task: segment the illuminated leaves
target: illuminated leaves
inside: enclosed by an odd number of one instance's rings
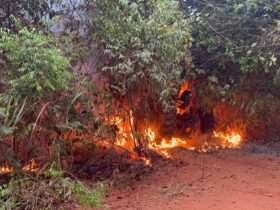
[[[166,103],[171,97],[166,95],[173,84],[179,86],[181,73],[183,70],[181,63],[185,58],[192,41],[190,34],[190,28],[188,22],[182,14],[176,1],[153,1],[145,2],[141,1],[121,0],[116,1],[108,0],[94,0],[98,10],[103,12],[93,14],[93,18],[96,23],[95,36],[104,47],[104,52],[108,60],[101,70],[111,79],[111,85],[119,94],[124,95],[130,92],[145,81],[153,86],[154,96],[162,101],[165,98]]]

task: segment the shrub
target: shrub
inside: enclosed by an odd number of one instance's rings
[[[69,178],[58,177],[54,178],[45,178],[41,177],[37,178],[25,177],[13,179],[6,185],[0,186],[0,210],[39,209],[44,209],[48,210],[55,209],[64,209],[63,205],[74,202],[86,208],[102,207],[105,191],[105,186],[101,184],[94,189],[85,186],[85,185],[78,181],[73,180]]]
[[[110,85],[113,91],[120,95],[131,95],[137,88],[142,87],[141,93],[148,92],[157,101],[161,100],[164,109],[169,109],[171,104],[174,105],[174,101],[170,100],[172,95],[176,94],[181,74],[185,68],[181,64],[186,60],[188,51],[191,44],[191,40],[189,23],[184,17],[176,1],[141,1],[119,0],[115,1],[111,0],[95,0],[96,9],[93,13],[94,32],[95,38],[103,47],[107,62],[106,61],[101,70],[110,81]]]
[[[69,83],[72,77],[69,71],[69,61],[65,58],[60,50],[56,48],[50,37],[34,29],[29,29],[25,27],[21,29],[18,33],[14,34],[5,29],[1,29],[0,34],[0,48],[1,52],[5,57],[8,64],[8,68],[6,72],[6,80],[9,85],[8,92],[17,97],[19,96],[23,98],[25,97],[32,98],[35,100],[51,92],[67,89]]]
[[[44,112],[47,107],[46,100],[52,100],[55,93],[67,90],[71,80],[72,76],[68,59],[64,57],[61,51],[57,48],[55,43],[50,36],[45,35],[35,29],[29,29],[25,27],[16,33],[12,33],[7,29],[0,29],[0,54],[5,62],[5,68],[2,69],[1,75],[5,88],[0,94],[0,141],[6,141],[7,145],[17,145],[23,146],[20,142],[24,144],[23,150],[30,149],[30,145],[32,140],[30,136],[31,131],[36,125],[37,112]],[[16,155],[12,153],[8,155],[6,153],[2,156],[11,163],[14,168],[20,167],[18,161],[14,165]],[[38,111],[38,104],[43,104],[43,109]],[[15,151],[14,146],[8,151]],[[29,140],[23,143],[22,139]],[[9,141],[13,138],[13,142]]]

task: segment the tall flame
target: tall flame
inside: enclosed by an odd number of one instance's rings
[[[190,82],[186,80],[182,85],[180,88],[179,92],[177,97],[179,98],[176,100],[176,110],[178,115],[182,115],[188,112],[191,106],[192,106],[193,100],[190,101],[190,102],[191,103],[186,106],[182,106],[183,103],[185,103],[181,100],[185,92],[188,91],[192,93],[193,94],[194,94],[192,90],[192,87]],[[193,96],[192,99],[194,98]]]

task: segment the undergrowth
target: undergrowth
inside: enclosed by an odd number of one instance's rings
[[[67,204],[78,204],[84,208],[99,208],[103,206],[103,199],[105,195],[106,189],[105,185],[101,183],[92,188],[84,184],[78,180],[63,176],[63,172],[56,170],[52,167],[42,175],[37,177],[26,175],[19,177],[15,177],[10,180],[9,183],[0,186],[0,210],[19,210],[23,209],[28,210],[45,210],[64,209],[63,206]]]

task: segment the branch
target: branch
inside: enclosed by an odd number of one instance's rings
[[[44,104],[44,105],[41,110],[37,117],[34,125],[32,131],[30,138],[30,140],[32,140],[37,127],[39,121],[46,108],[47,108],[50,103],[49,101],[48,103]]]

